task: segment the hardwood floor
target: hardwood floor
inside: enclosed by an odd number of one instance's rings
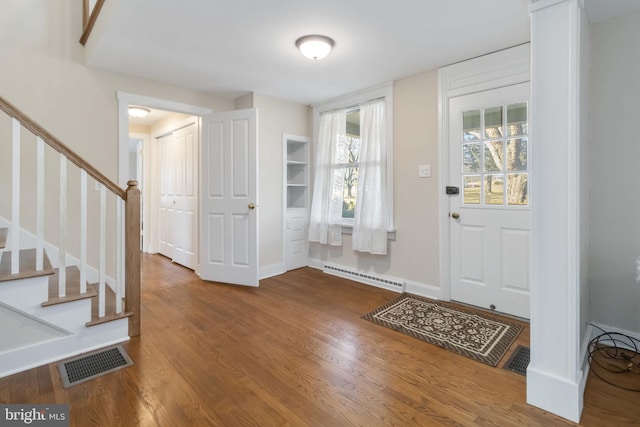
[[[394,426],[568,426],[574,424],[525,403],[525,377],[500,368],[493,368],[361,319],[363,314],[397,297],[395,293],[355,283],[306,268],[261,281],[259,289],[201,282],[194,273],[159,256],[142,256],[142,335],[124,345],[135,365],[64,390],[54,363],[0,380],[0,403],[69,403],[72,426]],[[637,393],[625,392],[591,377],[588,382],[581,426],[640,425],[640,409]],[[529,330],[527,326],[514,345],[528,343]]]

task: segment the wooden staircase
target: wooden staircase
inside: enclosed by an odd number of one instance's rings
[[[47,339],[27,346],[8,350],[0,351],[0,377],[11,374],[48,361],[69,357],[76,354],[98,348],[128,339],[127,333],[128,319],[134,313],[127,311],[116,313],[115,294],[108,286],[105,291],[108,292],[105,316],[99,317],[98,295],[100,287],[96,284],[87,284],[85,292],[81,292],[80,279],[80,270],[75,266],[66,266],[66,293],[64,297],[59,297],[59,269],[53,267],[49,257],[44,252],[43,267],[39,272],[36,268],[36,249],[20,249],[20,271],[16,274],[11,274],[11,251],[6,250],[9,234],[9,228],[0,228],[0,301],[3,305],[8,301],[13,310],[21,313],[33,322],[34,318],[40,320],[45,327],[53,327],[67,332],[66,336],[51,340]],[[119,323],[114,327],[103,328],[95,333],[90,331],[110,322]],[[64,305],[76,305],[65,315]],[[19,301],[20,307],[11,304],[11,299]],[[45,359],[39,360],[37,355],[45,353]],[[12,287],[8,292],[5,286]],[[23,285],[26,291],[20,292]],[[26,359],[27,365],[23,363]]]
[[[0,124],[2,134],[12,136],[0,138],[0,151],[12,163],[0,183],[1,192],[8,201],[0,211],[0,318],[4,323],[0,330],[0,377],[125,341],[140,334],[140,232],[141,196],[136,181],[128,181],[126,189],[115,183],[11,103],[0,97],[0,109],[10,118],[2,117]],[[53,213],[54,221],[44,221],[51,206],[51,199],[57,201],[57,212]]]

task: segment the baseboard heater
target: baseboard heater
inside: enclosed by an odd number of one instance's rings
[[[370,285],[398,292],[404,292],[404,281],[394,278],[373,273],[361,271],[333,264],[325,263],[323,266],[323,272]]]

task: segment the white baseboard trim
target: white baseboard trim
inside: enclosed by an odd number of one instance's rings
[[[529,365],[526,376],[527,398],[527,403],[567,419],[575,423],[579,423],[583,407],[583,392],[582,383],[587,381],[579,377],[578,382],[574,383],[547,373],[539,371]],[[582,377],[586,377],[583,370]]]
[[[390,290],[397,292],[406,292],[437,300],[441,299],[441,289],[435,286],[413,281],[406,280],[402,278],[391,277],[368,272],[352,267],[343,266],[331,262],[327,262],[319,259],[311,258],[307,261],[309,267],[324,271],[327,273],[372,286]],[[396,286],[387,286],[375,283],[377,281],[367,280],[366,276],[375,276],[395,282],[401,282],[404,284],[401,290]],[[325,267],[327,264],[333,267],[339,267],[345,270],[356,272],[356,275],[348,274],[342,274],[339,270],[334,268],[328,271]],[[365,277],[357,277],[360,274]]]
[[[413,281],[405,280],[405,292],[429,298],[436,300],[442,300],[442,292],[441,288],[435,286]]]
[[[602,324],[596,322],[592,322],[589,326],[591,329],[590,337],[589,340],[590,340],[601,334],[605,331],[609,333],[626,335],[630,337],[640,341],[640,332],[630,331]],[[625,346],[624,341],[619,343],[615,343],[619,346],[633,350],[635,349],[629,346]]]
[[[286,266],[282,261],[281,263],[277,263],[269,265],[259,267],[259,278],[260,280],[275,276],[282,274],[286,272]]]

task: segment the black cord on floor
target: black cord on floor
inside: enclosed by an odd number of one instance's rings
[[[614,374],[627,375],[640,374],[640,340],[621,333],[613,332],[608,332],[596,325],[591,323],[589,324],[599,329],[602,333],[591,340],[589,344],[589,365],[593,367],[596,366],[610,373]],[[629,391],[640,392],[640,387],[634,388],[624,386],[604,378],[598,371],[600,369],[591,369],[592,372],[603,381],[616,387]]]

